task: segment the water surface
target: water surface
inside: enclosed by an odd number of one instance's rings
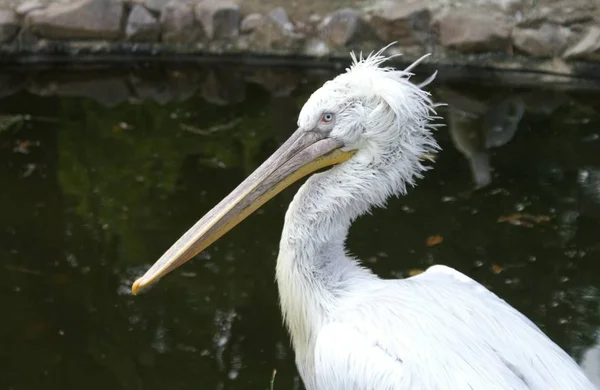
[[[0,100],[0,265],[0,306],[4,314],[0,326],[1,389],[267,389],[273,369],[277,369],[276,389],[301,389],[287,333],[282,327],[273,272],[284,213],[298,185],[285,191],[202,254],[139,297],[130,296],[129,286],[186,230],[260,164],[295,128],[296,116],[306,98],[333,73],[220,67],[196,69],[121,69],[99,72],[12,73]],[[349,249],[382,277],[406,277],[435,264],[447,264],[478,280],[523,312],[578,360],[594,344],[600,323],[599,295],[600,277],[600,94],[552,89],[532,89],[438,83],[432,90],[434,98],[451,104],[441,112],[447,125],[435,135],[443,148],[433,168],[406,197],[391,200],[387,208],[360,219],[351,230]]]

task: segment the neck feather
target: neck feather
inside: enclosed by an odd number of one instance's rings
[[[405,183],[412,183],[414,175],[422,168],[417,158],[410,164],[406,161],[387,164],[375,164],[358,153],[354,158],[325,172],[312,176],[299,190],[287,211],[281,241],[276,273],[284,319],[290,331],[297,354],[307,353],[310,361],[310,350],[316,332],[330,317],[337,306],[336,302],[352,289],[362,285],[361,281],[376,278],[371,272],[360,266],[356,260],[346,255],[345,242],[351,223],[359,216],[369,211],[372,206],[382,206],[389,196],[405,192]],[[410,165],[411,170],[399,168]]]

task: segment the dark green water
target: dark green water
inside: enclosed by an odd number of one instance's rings
[[[0,99],[0,265],[0,389],[267,389],[273,369],[278,371],[275,389],[300,389],[287,334],[281,323],[274,280],[274,267],[284,212],[298,186],[288,189],[197,258],[137,298],[130,295],[129,288],[135,277],[141,275],[183,232],[259,165],[295,129],[296,115],[309,94],[332,74],[233,69],[151,72],[149,87],[144,89],[143,77],[121,70],[98,75],[60,73],[11,76],[12,95]],[[595,342],[600,321],[600,94],[437,83],[433,97],[451,104],[441,112],[447,125],[436,134],[443,148],[432,171],[405,198],[390,200],[389,207],[359,220],[350,232],[349,247],[382,277],[402,277],[435,263],[450,265],[480,281],[531,318],[577,359]],[[444,239],[432,247],[434,235]],[[171,83],[159,84],[163,74]]]

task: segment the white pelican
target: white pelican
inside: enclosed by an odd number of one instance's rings
[[[434,266],[417,276],[401,280],[381,280],[347,253],[344,245],[351,222],[375,206],[382,206],[390,196],[404,194],[425,169],[420,157],[439,148],[431,135],[435,106],[427,93],[409,81],[411,66],[402,71],[380,66],[386,59],[383,50],[364,59],[352,56],[353,64],[346,72],[327,82],[310,97],[300,112],[297,131],[263,164],[179,239],[132,287],[134,295],[203,250],[275,195],[296,180],[321,168],[334,165],[331,169],[310,177],[297,193],[286,214],[276,269],[276,275],[283,314],[295,350],[297,367],[307,390],[403,390],[486,390],[505,389],[574,390],[595,388],[575,362],[523,315],[474,280],[448,267]]]

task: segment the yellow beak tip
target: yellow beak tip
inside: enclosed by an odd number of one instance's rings
[[[138,295],[138,294],[144,286],[142,284],[141,279],[137,279],[132,286],[132,291],[133,295]]]

